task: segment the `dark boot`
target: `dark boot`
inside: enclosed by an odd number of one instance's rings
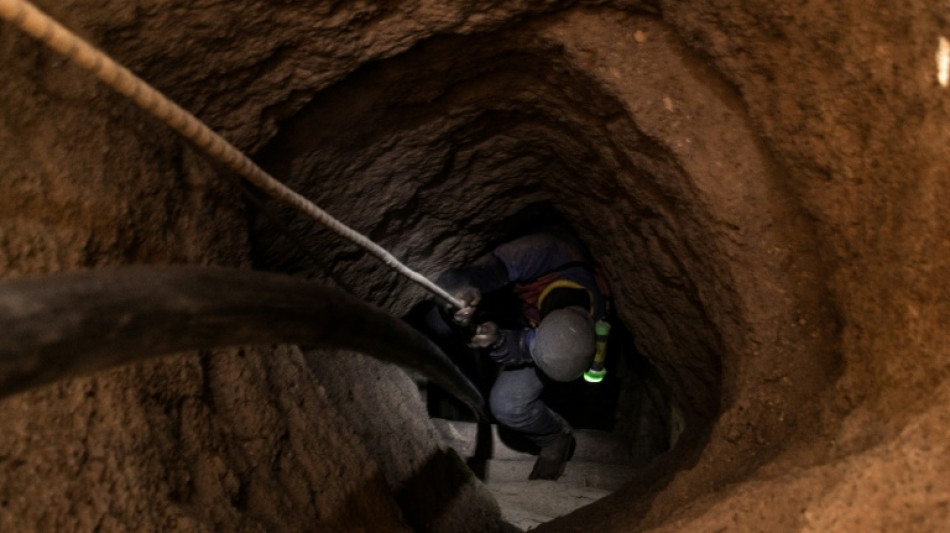
[[[537,459],[533,469],[529,476],[529,480],[541,479],[556,480],[563,474],[566,464],[570,459],[573,454],[576,443],[572,433],[562,433],[554,443],[542,448]]]

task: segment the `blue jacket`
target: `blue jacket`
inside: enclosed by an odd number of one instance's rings
[[[492,358],[503,364],[522,364],[531,362],[530,352],[534,336],[534,328],[542,318],[543,299],[555,288],[561,287],[585,290],[589,296],[590,312],[595,320],[603,318],[606,312],[606,296],[600,287],[590,254],[574,236],[552,229],[544,229],[506,242],[478,259],[468,267],[449,271],[440,278],[441,284],[448,289],[469,285],[487,293],[510,286],[522,303],[522,314],[533,327],[523,330],[501,330],[501,342],[491,353]]]

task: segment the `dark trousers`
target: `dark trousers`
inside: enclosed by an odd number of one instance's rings
[[[561,433],[570,432],[570,425],[540,400],[545,384],[538,369],[532,366],[514,369],[501,369],[489,392],[489,407],[496,420],[501,424],[520,433],[537,446],[544,447],[553,443]],[[471,351],[465,347],[467,337],[464,331],[448,323],[435,303],[428,301],[413,309],[405,319],[436,342],[462,370],[466,375],[480,383],[486,378],[472,362]],[[495,305],[486,297],[483,307],[495,309],[503,306]],[[477,354],[481,357],[488,359],[486,354]]]
[[[490,392],[489,405],[492,413],[499,423],[521,433],[537,446],[544,447],[553,444],[559,435],[570,431],[570,427],[562,418],[543,403],[540,397],[544,388],[544,383],[540,375],[540,371],[532,366],[513,369],[502,369]]]

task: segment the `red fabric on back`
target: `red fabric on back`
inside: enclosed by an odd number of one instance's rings
[[[540,321],[540,310],[538,305],[538,301],[541,295],[548,285],[561,279],[563,279],[556,272],[545,275],[529,283],[525,284],[515,283],[513,289],[514,293],[522,301],[522,310],[525,317],[527,317],[532,326],[536,326]]]

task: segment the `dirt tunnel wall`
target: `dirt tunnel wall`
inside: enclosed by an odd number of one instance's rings
[[[92,39],[209,123],[307,196],[429,275],[471,257],[508,230],[506,223],[525,206],[546,202],[565,215],[604,264],[622,317],[683,406],[693,434],[629,488],[549,527],[586,523],[622,531],[665,524],[672,528],[820,529],[880,524],[927,529],[947,522],[947,417],[946,280],[948,259],[943,102],[933,56],[945,14],[922,3],[903,11],[810,1],[794,11],[757,2],[595,3],[507,3],[503,8],[428,5],[325,7],[256,3],[228,10],[201,2],[97,5],[79,1],[41,6]],[[322,354],[313,373],[296,348],[252,348],[188,355],[62,384],[2,402],[0,521],[1,528],[330,529],[501,527],[494,504],[471,478],[441,479],[450,492],[433,491],[432,472],[454,463],[440,452],[406,374],[353,354]],[[275,269],[334,283],[400,314],[425,295],[307,221],[280,213],[320,256],[304,257],[266,224],[253,220],[235,188],[175,136],[5,24],[0,37],[5,64],[0,129],[0,255],[5,276],[125,263],[199,263]]]

